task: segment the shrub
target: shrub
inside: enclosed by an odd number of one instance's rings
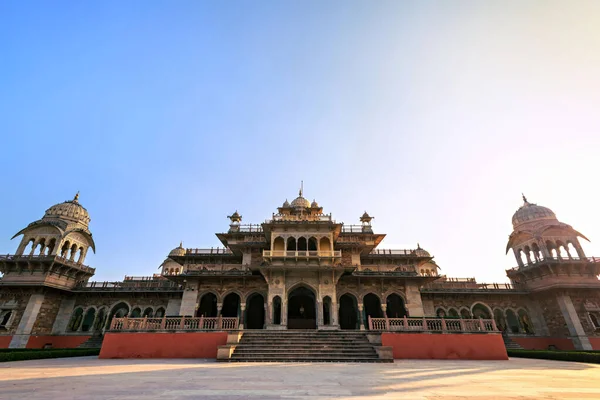
[[[544,359],[564,361],[570,361],[592,363],[596,363],[600,364],[600,353],[596,352],[574,351],[557,351],[535,350],[512,350],[507,350],[507,352],[509,357],[518,357],[527,358]]]
[[[51,358],[75,357],[82,356],[89,356],[98,355],[101,349],[47,349],[43,350],[39,349],[7,349],[14,351],[0,352],[0,362],[26,360],[42,359]]]

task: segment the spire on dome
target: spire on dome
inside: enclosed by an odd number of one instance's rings
[[[73,202],[78,202],[79,195],[79,191],[77,191],[76,195],[74,197]]]
[[[522,192],[522,196],[524,203],[529,203],[527,199],[523,193]]]

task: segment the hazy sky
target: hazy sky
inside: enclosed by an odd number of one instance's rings
[[[512,255],[503,255],[514,211],[522,204],[521,191],[533,202],[552,208],[560,220],[570,224],[593,240],[583,245],[588,255],[600,255],[599,169],[600,164],[600,1],[342,1],[177,1],[51,2],[5,1],[0,3],[0,125],[1,139],[0,254],[13,253],[19,243],[9,237],[42,215],[47,208],[81,193],[80,202],[88,209],[98,253],[85,260],[97,270],[94,280],[115,280],[127,275],[151,275],[181,239],[186,247],[207,247],[220,245],[214,233],[228,230],[227,216],[238,208],[246,223],[262,223],[286,199],[293,200],[303,179],[306,198],[315,199],[337,220],[354,225],[365,210],[375,217],[374,230],[387,234],[381,248],[414,248],[418,242],[434,255],[444,274],[455,277],[476,277],[480,282],[506,281],[505,270],[516,265]]]

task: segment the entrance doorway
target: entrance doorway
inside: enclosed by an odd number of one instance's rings
[[[264,298],[261,294],[255,293],[250,296],[247,301],[246,314],[246,329],[263,329],[264,325],[265,314],[264,305]]]
[[[388,318],[403,318],[404,316],[408,316],[404,303],[403,299],[399,295],[394,293],[389,295],[386,302],[387,306],[386,310],[386,314]]]
[[[355,297],[349,294],[345,294],[340,297],[339,321],[341,329],[358,329],[358,322],[357,301]]]
[[[196,314],[197,317],[203,316],[204,317],[217,317],[217,298],[215,294],[211,293],[207,293],[202,296],[200,302],[199,307]]]
[[[383,314],[381,308],[381,304],[379,298],[375,295],[371,293],[365,295],[363,299],[364,303],[365,323],[368,330],[368,325],[367,321],[369,316],[372,318],[382,318]]]
[[[306,287],[301,286],[290,292],[288,296],[288,329],[316,329],[316,308],[315,295],[311,290]]]
[[[236,293],[230,293],[224,298],[222,311],[221,313],[222,317],[239,317],[240,301],[240,296]]]

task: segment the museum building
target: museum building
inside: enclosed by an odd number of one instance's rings
[[[523,196],[523,204],[512,217],[513,230],[505,247],[515,255],[516,266],[505,271],[511,283],[480,284],[474,278],[460,279],[440,275],[438,266],[430,253],[418,245],[413,249],[383,249],[378,246],[386,235],[373,230],[371,215],[365,212],[359,219],[360,225],[349,225],[336,221],[315,201],[304,199],[302,191],[291,203],[286,200],[263,224],[244,224],[238,211],[229,216],[230,223],[225,232],[216,234],[221,246],[203,249],[178,247],[172,250],[160,266],[161,273],[146,277],[127,277],[121,282],[92,282],[96,270],[85,264],[87,251],[96,251],[88,211],[79,203],[79,197],[50,207],[41,219],[31,223],[14,235],[22,238],[14,253],[0,257],[0,348],[71,347],[101,345],[105,333],[122,330],[147,331],[210,331],[283,333],[287,331],[344,332],[437,332],[500,331],[507,346],[542,349],[551,348],[561,349],[600,350],[600,260],[586,255],[578,240],[587,238],[567,224],[560,222],[552,210],[529,202]]]

